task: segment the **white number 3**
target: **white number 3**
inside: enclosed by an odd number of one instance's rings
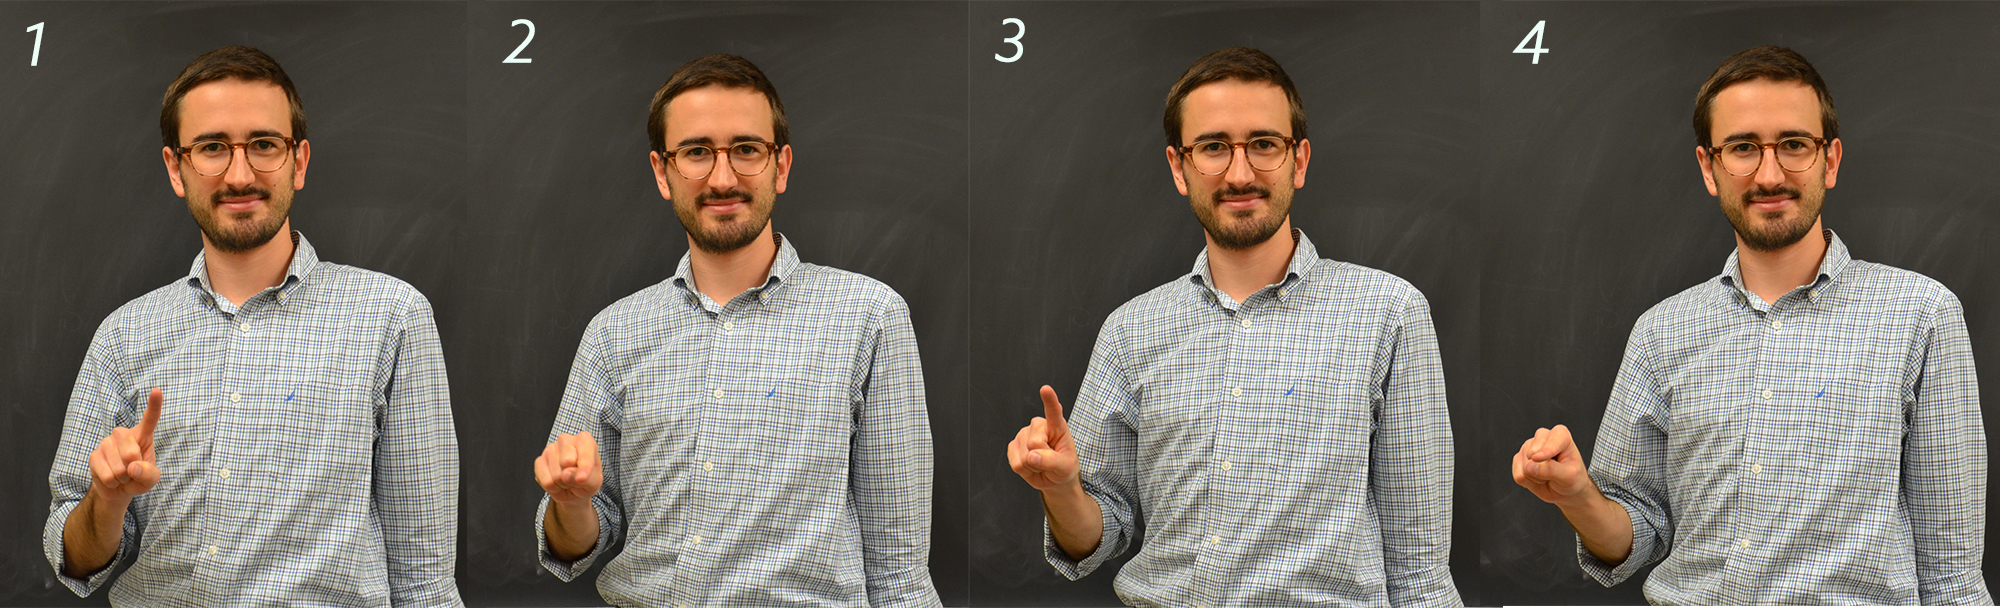
[[[1020,41],[1025,34],[1025,25],[1022,20],[1015,18],[1002,19],[1002,25],[1011,24],[1017,26],[1017,32],[1013,37],[1004,39],[1003,43],[1012,44],[1015,48],[1015,53],[1011,57],[995,54],[994,58],[1000,62],[1011,63],[1020,59],[1023,55],[1025,50]]]

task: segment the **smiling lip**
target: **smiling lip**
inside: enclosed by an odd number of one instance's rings
[[[1768,212],[1781,210],[1794,201],[1791,197],[1775,197],[1773,198],[1764,198],[1750,199],[1748,207],[1753,210]]]
[[[724,201],[717,201],[705,202],[701,204],[703,210],[715,213],[732,213],[740,211],[747,208],[747,201],[739,199],[731,199]]]
[[[264,199],[260,197],[243,197],[239,198],[228,198],[217,201],[217,207],[224,211],[233,212],[247,212],[256,208],[259,204],[263,203]]]

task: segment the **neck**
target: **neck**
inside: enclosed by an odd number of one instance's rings
[[[1771,251],[1759,251],[1746,246],[1738,235],[1738,265],[1745,287],[1767,303],[1771,303],[1797,287],[1812,283],[1827,251],[1827,244],[1820,222],[1816,221],[1810,233],[1791,245]]]
[[[1244,249],[1228,249],[1218,246],[1212,237],[1205,234],[1210,275],[1216,286],[1237,302],[1242,302],[1261,288],[1283,281],[1296,245],[1292,235],[1292,230],[1288,217],[1274,235],[1263,242]]]
[[[295,249],[288,219],[278,233],[266,243],[245,251],[227,252],[220,250],[204,235],[204,259],[211,289],[239,307],[263,290],[283,283]]]
[[[758,237],[746,246],[726,252],[707,252],[696,246],[690,237],[690,270],[699,291],[720,305],[725,304],[744,291],[763,284],[767,280],[778,250],[772,226],[768,223]]]

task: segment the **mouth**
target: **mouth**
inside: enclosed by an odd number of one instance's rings
[[[214,205],[218,210],[229,213],[246,213],[251,212],[267,202],[266,196],[259,193],[242,193],[238,194],[220,195],[212,198]]]
[[[1778,191],[1752,192],[1743,198],[1743,206],[1745,210],[1764,213],[1779,212],[1796,203],[1798,199],[1798,192]]]

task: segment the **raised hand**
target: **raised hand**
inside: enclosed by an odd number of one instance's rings
[[[154,433],[161,414],[163,395],[161,389],[155,388],[149,392],[147,409],[138,428],[117,427],[103,440],[90,456],[93,485],[90,492],[119,507],[129,503],[133,498],[150,490],[160,480],[160,472],[156,462],[154,446]]]
[[[1524,442],[1520,450],[1513,459],[1512,470],[1514,480],[1546,502],[1559,505],[1574,505],[1595,495],[1595,485],[1590,478],[1569,430],[1564,425],[1557,425],[1552,429],[1538,429],[1534,437]]]
[[[596,441],[588,431],[575,434],[560,434],[557,439],[549,444],[535,462],[535,474],[538,482],[555,503],[573,506],[586,505],[602,486],[603,478]]]
[[[1011,468],[1033,487],[1044,491],[1079,483],[1079,464],[1078,457],[1063,414],[1063,408],[1053,388],[1044,385],[1040,390],[1040,396],[1045,408],[1045,417],[1035,417],[1008,445],[1008,457]]]

